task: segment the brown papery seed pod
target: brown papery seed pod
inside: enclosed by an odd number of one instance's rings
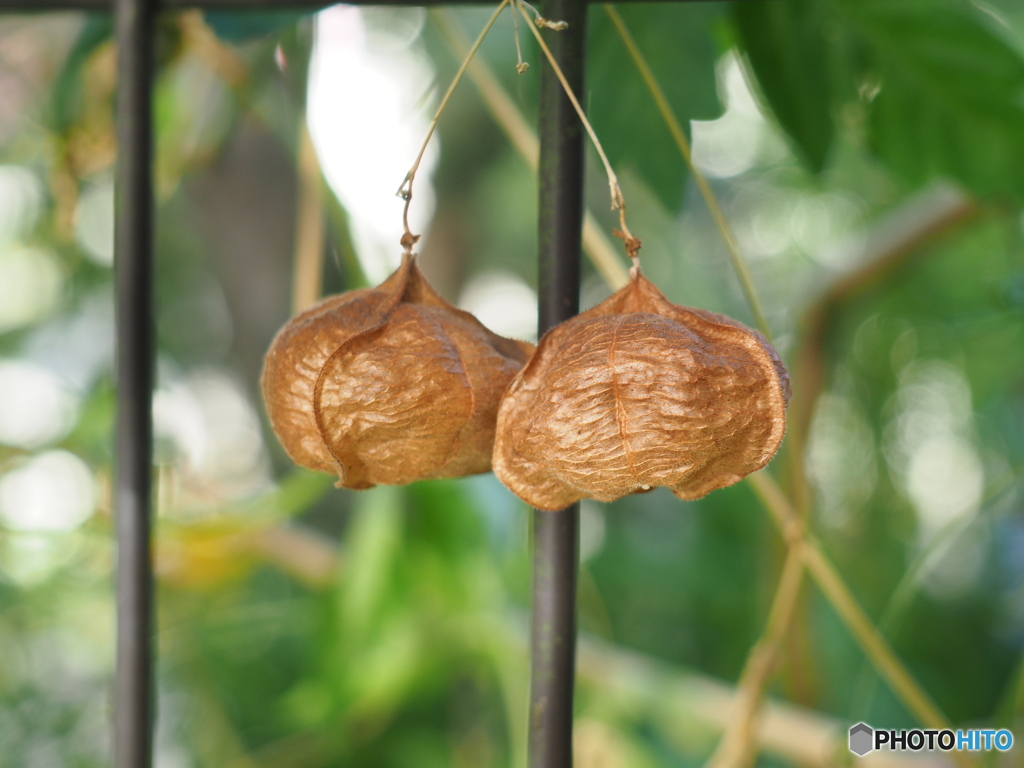
[[[278,334],[266,355],[262,379],[263,395],[272,426],[290,457],[301,466],[339,475],[338,487],[364,489],[379,484],[406,484],[420,479],[457,477],[490,470],[497,407],[504,389],[533,352],[533,345],[495,335],[470,314],[451,306],[433,290],[408,254],[397,271],[376,288],[355,290],[328,298],[289,321]]]
[[[773,347],[758,333],[723,315],[673,304],[635,267],[629,283],[602,303],[545,333],[529,363],[511,382],[499,408],[493,466],[498,478],[524,501],[542,510],[558,510],[585,497],[608,501],[664,485],[681,499],[697,499],[766,465],[778,447],[785,432],[785,410],[790,394],[789,377]]]

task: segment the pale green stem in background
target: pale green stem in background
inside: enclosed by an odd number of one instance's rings
[[[906,670],[856,602],[848,588],[815,541],[808,539],[792,505],[769,474],[760,471],[747,478],[776,522],[793,551],[799,554],[798,569],[788,557],[760,647],[772,648],[786,626],[789,600],[799,593],[796,574],[807,568],[876,669],[919,720],[928,727],[949,728],[946,718]],[[488,108],[521,156],[536,170],[538,152],[536,135],[486,64],[475,59],[467,69]],[[730,254],[753,314],[760,319],[758,324],[767,337],[767,329],[753,285],[714,194],[698,172],[693,173],[730,249]],[[621,287],[627,280],[626,271],[588,212],[584,228],[584,245],[598,269],[613,288]],[[614,9],[609,9],[640,68],[685,159],[690,163],[689,145],[660,88]],[[430,14],[456,56],[464,56],[467,42],[450,10],[431,10]],[[759,698],[767,678],[764,674],[751,672],[741,683],[738,697],[749,706],[752,692]],[[968,757],[961,754],[956,759],[963,766],[974,765]]]
[[[704,199],[726,244],[730,259],[758,329],[768,340],[772,337],[748,269],[739,252],[738,244],[715,196],[703,175],[693,166],[690,145],[658,82],[621,17],[612,5],[605,3],[604,8],[613,22],[652,96]]]
[[[952,725],[901,662],[881,634],[871,622],[815,539],[807,533],[796,511],[769,473],[761,471],[748,476],[748,481],[770,513],[788,546],[797,548],[808,571],[864,652],[889,686],[921,724],[928,728],[939,730],[952,730]],[[974,766],[974,761],[964,752],[952,752],[951,757],[962,766]]]

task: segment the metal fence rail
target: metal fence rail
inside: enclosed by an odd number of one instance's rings
[[[0,0],[0,12],[114,11],[119,61],[117,95],[118,153],[115,262],[117,335],[117,391],[115,509],[117,537],[117,646],[114,732],[115,768],[151,768],[155,711],[152,543],[152,398],[154,358],[153,268],[152,93],[155,22],[159,10],[205,9],[314,11],[332,3],[303,0],[65,0]],[[572,716],[576,636],[576,580],[578,561],[578,504],[560,512],[534,512],[534,571],[529,753],[531,768],[570,768],[572,761]],[[541,78],[539,204],[539,327],[542,332],[578,313],[580,244],[583,209],[584,134],[578,118],[550,68],[544,64]],[[583,93],[587,3],[600,0],[549,0],[544,9],[549,17],[569,21],[569,30],[549,37],[551,47],[574,90]],[[412,3],[407,0],[347,0],[355,5],[441,5],[478,4],[478,0]]]
[[[297,12],[313,12],[335,4],[321,0],[162,0],[149,4],[159,10],[169,11],[191,9],[238,11],[293,10]],[[27,12],[69,10],[90,11],[111,11],[118,0],[0,0],[0,12]],[[352,5],[383,6],[429,6],[484,5],[480,0],[423,0],[417,3],[410,0],[350,0],[345,4]],[[705,2],[709,0],[654,0],[660,2]],[[580,0],[585,4],[601,4],[606,0]],[[639,2],[648,2],[652,0],[619,0],[617,4]],[[547,7],[553,7],[550,0]]]
[[[576,585],[578,566],[579,504],[557,512],[533,511],[533,564],[530,701],[528,758],[531,768],[569,768],[572,764],[572,734],[576,639]],[[581,242],[584,195],[584,128],[550,65],[544,65],[541,72],[538,130],[540,143],[538,244],[539,335],[579,312]],[[575,94],[583,94],[587,11],[584,0],[549,0],[544,9],[548,17],[568,22],[568,30],[549,36],[551,50]]]
[[[154,223],[152,105],[155,7],[145,0],[116,0],[115,22],[118,56],[117,128],[118,148],[115,220],[115,244],[117,392],[115,509],[117,536],[117,641],[114,730],[115,761],[118,768],[150,768],[154,714],[153,583],[151,543],[152,497],[152,398],[155,347],[153,231]]]

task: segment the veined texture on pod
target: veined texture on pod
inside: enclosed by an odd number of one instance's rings
[[[769,462],[785,433],[785,409],[790,396],[789,377],[775,351],[762,335],[723,315],[673,304],[635,267],[629,283],[602,303],[550,330],[540,341],[535,354],[509,385],[499,408],[493,464],[495,473],[516,495],[538,509],[557,510],[585,497],[606,501],[666,485],[681,499],[695,499],[735,482]]]
[[[287,453],[298,465],[338,475],[340,487],[363,489],[379,484],[404,484],[427,478],[457,477],[490,470],[497,407],[505,387],[534,351],[531,344],[501,337],[488,330],[472,315],[448,304],[425,280],[411,256],[406,255],[399,269],[376,288],[355,290],[326,299],[290,320],[279,332],[266,355],[261,385],[270,422]]]

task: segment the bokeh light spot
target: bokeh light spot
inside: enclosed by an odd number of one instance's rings
[[[77,399],[58,377],[45,369],[27,362],[0,360],[0,443],[27,449],[34,449],[55,441],[64,436],[73,425],[77,416]]]
[[[0,520],[9,529],[30,532],[55,532],[74,530],[90,517],[96,504],[97,492],[95,480],[89,467],[77,455],[61,450],[54,450],[38,455],[0,477]]]
[[[0,333],[32,323],[49,315],[57,305],[63,291],[64,276],[57,259],[49,252],[38,248],[16,247],[5,251],[0,251]]]

